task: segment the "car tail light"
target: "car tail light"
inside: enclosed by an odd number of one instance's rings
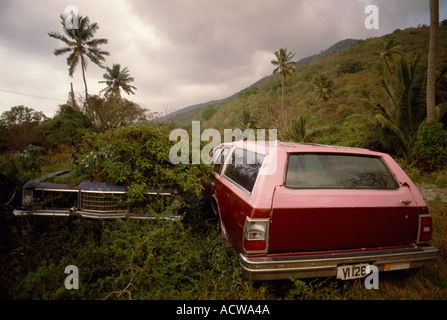
[[[255,252],[263,252],[267,251],[267,244],[269,224],[269,219],[256,219],[247,217],[245,222],[244,231],[244,247],[246,251]]]
[[[419,227],[418,242],[426,242],[432,239],[432,219],[431,215],[420,215],[419,218]]]

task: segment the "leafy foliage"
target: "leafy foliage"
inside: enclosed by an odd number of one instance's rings
[[[389,75],[383,67],[379,68],[381,76],[381,84],[386,93],[386,97],[384,102],[380,102],[373,99],[369,94],[365,94],[365,99],[376,112],[374,126],[368,138],[364,143],[364,146],[369,147],[374,146],[375,149],[379,149],[408,159],[413,152],[417,129],[426,116],[425,93],[425,67],[422,63],[420,56],[417,56],[413,61],[409,61],[404,57],[398,60],[395,66],[395,77],[389,78]]]
[[[48,118],[41,112],[36,111],[31,108],[25,107],[22,105],[18,106],[14,106],[8,111],[3,112],[1,116],[0,122],[2,127],[9,128],[15,126],[19,126],[26,123],[38,124]]]
[[[424,170],[431,171],[442,169],[447,165],[447,132],[441,123],[437,123],[429,127],[424,121],[419,129],[415,146],[415,158],[416,164]]]
[[[62,41],[66,46],[54,50],[54,55],[58,56],[67,53],[71,53],[67,59],[67,63],[69,67],[69,75],[73,76],[75,70],[78,64],[81,63],[81,68],[85,71],[86,67],[86,63],[85,59],[88,57],[92,62],[102,67],[102,61],[105,61],[104,55],[109,55],[109,53],[100,49],[99,46],[108,43],[108,39],[94,39],[94,35],[99,28],[98,23],[90,23],[89,17],[79,17],[79,24],[77,28],[66,28],[65,23],[65,19],[62,14],[60,17],[62,28],[64,32],[63,34],[56,32],[49,32],[48,35],[53,38]]]
[[[46,150],[42,147],[33,145],[29,145],[23,150],[4,157],[0,158],[0,171],[11,180],[15,182],[17,190],[21,190],[23,184],[39,175],[47,159],[44,152]]]
[[[333,95],[333,91],[334,83],[326,74],[321,74],[318,76],[314,77],[313,82],[314,87],[314,91],[318,100],[322,102],[323,104],[327,102],[331,99]]]
[[[387,35],[382,42],[382,50],[380,53],[381,63],[385,64],[385,67],[390,74],[394,74],[395,60],[395,56],[403,56],[404,52],[401,45],[397,42],[396,38],[393,34],[391,35]]]
[[[93,133],[94,129],[93,125],[88,117],[78,108],[66,104],[60,106],[59,110],[55,116],[51,119],[42,124],[42,130],[45,134],[45,146],[52,148],[62,144],[66,144],[74,147],[82,142],[83,136],[89,133]]]
[[[287,133],[287,138],[295,142],[310,142],[311,140],[311,132],[310,128],[311,124],[309,122],[309,118],[306,116],[301,115],[298,119],[296,119],[292,120],[292,124]]]
[[[348,60],[341,63],[338,69],[338,72],[342,74],[345,73],[355,73],[359,72],[363,70],[363,67],[361,61],[355,60]]]
[[[287,48],[281,48],[280,50],[275,52],[276,60],[272,60],[271,62],[276,68],[274,69],[273,74],[280,74],[281,78],[285,80],[286,79],[291,76],[294,71],[295,73],[295,64],[292,60],[295,54],[292,53],[287,51]]]
[[[126,184],[129,190],[129,201],[138,201],[142,199],[144,194],[151,188],[171,187],[178,186],[186,194],[199,195],[203,188],[203,183],[208,178],[209,170],[208,166],[202,165],[192,165],[182,164],[174,165],[170,162],[169,153],[173,143],[168,139],[169,135],[164,128],[148,123],[141,123],[109,130],[103,133],[87,136],[77,157],[77,175],[86,179],[95,181]]]
[[[104,131],[113,128],[130,124],[135,122],[146,121],[149,115],[148,110],[129,100],[122,98],[117,95],[111,94],[105,98],[95,95],[89,96],[88,100],[88,104],[91,110],[90,120],[91,119],[98,131]]]
[[[0,140],[0,151],[18,151],[35,142],[35,138],[40,132],[39,125],[44,122],[47,118],[42,112],[35,111],[34,109],[22,105],[13,107],[9,110],[2,113],[0,119],[0,131],[1,135]]]
[[[17,299],[189,299],[244,298],[243,294],[237,292],[237,288],[243,280],[240,269],[238,269],[236,256],[229,257],[220,245],[220,239],[215,229],[208,229],[206,233],[186,227],[177,221],[151,222],[117,220],[94,227],[81,220],[75,220],[70,227],[43,228],[36,225],[30,228],[24,225],[16,226],[17,232],[12,231],[12,238],[19,243],[9,253],[10,264],[1,266],[1,298],[12,297]],[[64,286],[64,268],[68,265],[76,265],[79,270],[79,290],[67,290]]]
[[[258,121],[256,114],[254,114],[250,111],[248,107],[245,107],[242,111],[240,117],[240,125],[242,129],[256,128]]]

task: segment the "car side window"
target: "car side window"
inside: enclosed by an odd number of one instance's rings
[[[234,182],[238,185],[245,189],[249,192],[252,192],[255,183],[259,173],[261,167],[265,157],[265,155],[257,153],[243,149],[237,148],[232,152],[231,158],[226,167],[224,175]]]
[[[213,169],[214,172],[218,174],[220,174],[220,173],[226,157],[228,153],[230,150],[230,148],[226,147],[225,148],[220,150],[216,150],[218,153],[216,157],[215,158]]]

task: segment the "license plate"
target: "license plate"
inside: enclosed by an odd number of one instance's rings
[[[368,275],[371,272],[367,272],[367,266],[370,264],[355,264],[353,265],[347,265],[339,266],[337,269],[337,279],[347,280],[359,278],[362,278]]]

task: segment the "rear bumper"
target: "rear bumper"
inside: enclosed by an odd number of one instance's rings
[[[297,256],[276,256],[250,257],[239,253],[239,261],[248,279],[253,280],[268,280],[287,279],[291,277],[298,278],[331,277],[337,275],[337,267],[341,265],[352,264],[367,263],[375,265],[379,271],[389,271],[392,267],[404,263],[409,263],[409,268],[417,268],[432,264],[437,259],[438,249],[433,246],[428,246],[424,247],[414,247],[401,249],[365,251],[348,252],[328,254],[303,255]]]

